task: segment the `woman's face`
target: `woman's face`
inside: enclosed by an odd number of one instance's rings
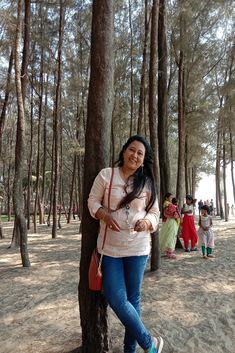
[[[145,154],[145,147],[141,142],[137,141],[133,141],[126,149],[123,153],[123,162],[124,160],[123,166],[129,169],[133,170],[133,172],[137,170],[144,162]]]

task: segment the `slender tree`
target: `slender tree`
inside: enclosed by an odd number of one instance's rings
[[[13,199],[15,219],[15,228],[16,232],[20,234],[20,247],[21,253],[22,263],[24,267],[29,267],[30,263],[28,254],[27,241],[27,227],[26,222],[23,211],[23,205],[22,176],[24,159],[25,147],[25,120],[23,98],[22,85],[21,80],[20,57],[20,45],[22,33],[22,16],[23,0],[18,0],[17,21],[16,31],[15,48],[15,77],[16,85],[17,103],[18,109],[17,130],[15,150],[15,174],[13,188]]]
[[[159,13],[158,36],[158,58],[159,56],[158,65],[158,143],[160,175],[160,192],[161,200],[166,193],[170,191],[170,168],[168,148],[168,117],[167,106],[168,102],[167,85],[167,52],[166,29],[166,15],[165,0],[159,0]]]
[[[58,61],[57,72],[56,94],[55,101],[55,107],[53,128],[54,138],[54,169],[53,192],[53,217],[52,234],[52,238],[56,238],[57,234],[58,219],[57,218],[58,197],[59,189],[59,164],[60,142],[60,123],[61,95],[62,61],[62,45],[63,41],[64,21],[64,5],[62,0],[60,0],[60,6],[59,27],[59,31],[58,52],[58,56],[57,63]]]
[[[183,47],[184,45],[184,28],[185,30],[184,21],[182,10],[183,5],[181,2],[180,25],[180,46],[179,57],[177,61],[178,67],[178,160],[177,181],[176,194],[179,201],[179,205],[182,205],[183,201],[184,193],[184,180],[185,180],[184,176],[185,168],[185,75],[184,58],[185,56]],[[183,2],[183,0],[180,1]]]
[[[151,145],[153,149],[154,161],[154,172],[156,180],[159,180],[158,165],[158,147],[157,124],[157,99],[156,101],[157,93],[157,56],[158,48],[157,50],[158,42],[158,28],[159,6],[159,0],[153,0],[152,9],[151,27],[150,52],[150,59],[149,82],[149,123],[150,137]],[[159,239],[154,232],[152,235],[151,261],[151,270],[157,270],[160,266],[160,256]]]

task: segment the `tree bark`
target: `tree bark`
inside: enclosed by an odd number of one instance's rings
[[[168,102],[167,83],[167,53],[166,30],[166,18],[165,0],[159,0],[159,14],[158,37],[158,54],[159,58],[158,65],[158,136],[159,156],[160,178],[160,199],[162,200],[165,194],[169,192],[170,186],[170,166],[168,148],[168,119],[167,106]]]
[[[53,217],[52,234],[52,238],[56,238],[57,234],[57,228],[58,224],[57,216],[59,185],[59,164],[60,142],[60,136],[59,138],[60,130],[60,112],[61,106],[60,108],[61,100],[61,82],[62,60],[62,51],[63,35],[64,17],[63,2],[64,1],[60,0],[60,7],[59,30],[58,53],[57,63],[58,61],[57,74],[56,94],[55,103],[55,109],[53,126],[54,140],[54,170],[53,193]]]
[[[160,179],[159,178],[158,167],[158,155],[157,116],[157,103],[156,99],[157,93],[157,69],[158,35],[158,27],[159,5],[159,0],[153,0],[152,12],[151,29],[150,59],[149,82],[149,120],[150,140],[153,151],[154,161],[154,172],[156,180]],[[160,265],[160,249],[159,242],[158,231],[152,234],[151,262],[151,271],[159,269]],[[159,194],[159,192],[156,193]]]
[[[5,122],[6,116],[7,106],[9,98],[10,91],[11,75],[13,64],[13,49],[11,49],[10,57],[9,62],[8,70],[6,87],[5,92],[5,96],[1,113],[0,120],[0,157],[1,159],[2,151],[2,139]]]
[[[13,188],[13,199],[15,218],[15,229],[20,235],[20,247],[22,263],[24,267],[29,267],[30,263],[28,254],[27,239],[27,230],[26,221],[23,212],[23,204],[22,175],[25,147],[25,123],[24,108],[21,81],[20,58],[20,45],[22,29],[22,16],[23,0],[18,0],[17,19],[16,35],[15,48],[15,77],[16,83],[17,105],[18,109],[17,130],[15,150],[15,174]]]
[[[225,221],[228,221],[228,214],[227,199],[227,195],[226,178],[226,150],[225,143],[226,145],[225,136],[225,132],[224,130],[222,135],[223,137],[222,155],[223,157],[223,182],[224,200],[224,211]]]
[[[133,74],[133,37],[132,18],[132,12],[131,1],[129,0],[129,18],[130,36],[130,62],[131,66],[130,75],[130,105],[131,111],[130,109],[131,117],[130,115],[131,120],[130,129],[130,137],[133,133],[134,129],[134,93]]]
[[[110,144],[113,91],[113,5],[113,1],[93,0],[92,17],[91,50],[91,69],[88,100],[88,112],[85,139],[84,187],[83,196],[82,233],[82,242],[80,268],[79,297],[79,302],[82,333],[82,353],[101,353],[108,352],[107,315],[107,305],[102,293],[91,292],[88,288],[88,272],[89,264],[92,252],[96,245],[99,223],[91,217],[87,205],[87,199],[94,179],[99,171],[109,163],[110,157]]]
[[[184,55],[181,49],[180,54],[178,73],[178,162],[177,181],[176,194],[179,201],[180,208],[183,204],[184,192],[184,182],[185,176],[184,178],[185,172],[184,174],[185,166],[185,125],[184,102]]]
[[[150,20],[148,20],[148,0],[145,0],[145,25],[144,40],[143,55],[141,71],[140,93],[139,102],[138,125],[137,123],[137,133],[141,135],[144,135],[145,131],[145,103],[146,77],[147,57],[148,38],[149,34],[149,26]]]

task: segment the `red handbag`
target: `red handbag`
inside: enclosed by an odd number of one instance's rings
[[[92,253],[92,254],[89,267],[88,275],[89,289],[93,291],[101,291],[102,289],[102,272],[101,267],[103,254],[99,255],[97,248],[95,248]],[[111,180],[110,181],[108,197],[108,212],[110,209],[110,198],[112,183],[114,172],[114,168],[112,168]],[[103,242],[102,246],[102,250],[103,250],[105,243],[108,228],[106,224]]]
[[[97,250],[98,249],[94,249],[91,258],[89,268],[89,274],[88,272],[89,280],[89,289],[93,291],[100,291],[102,288],[102,280],[101,261],[101,257]]]

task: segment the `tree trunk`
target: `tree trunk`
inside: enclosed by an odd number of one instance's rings
[[[43,70],[44,54],[43,47],[41,47],[40,64],[40,76],[39,80],[40,84],[39,103],[38,111],[37,142],[37,153],[36,174],[36,178],[34,208],[34,233],[38,232],[37,231],[37,221],[38,209],[39,211],[39,216],[40,216],[40,207],[38,207],[40,200],[39,190],[40,188],[40,172],[41,162],[40,164],[41,156],[41,127],[42,115],[43,95],[44,91],[43,86]],[[42,29],[41,27],[40,35],[42,41]],[[41,217],[38,218],[40,219],[40,225],[42,222]],[[41,26],[42,28],[42,24],[41,22]]]
[[[185,139],[185,159],[184,163],[185,173],[185,190],[186,194],[190,194],[189,181],[189,175],[188,158],[188,137],[186,134]]]
[[[46,180],[46,171],[47,151],[47,107],[48,87],[48,76],[50,75],[47,75],[45,89],[45,110],[43,126],[43,152],[42,171],[42,197],[41,201],[43,206],[43,219],[42,221],[44,225],[45,223],[45,210],[49,211],[48,210],[48,196],[46,200],[45,200]],[[45,203],[46,201],[46,205]]]
[[[68,214],[67,223],[70,223],[71,219],[71,210],[74,216],[75,210],[75,203],[73,197],[74,192],[75,180],[77,165],[77,157],[75,152],[74,155],[73,166],[72,179],[70,193],[70,201]]]
[[[224,199],[224,209],[225,221],[228,221],[228,213],[227,200],[227,196],[226,179],[226,150],[225,143],[226,145],[225,137],[225,133],[223,130],[223,148],[222,146],[223,152],[223,181]]]
[[[145,131],[145,101],[146,77],[147,57],[148,38],[149,32],[149,24],[150,20],[148,20],[148,0],[145,0],[145,27],[144,38],[143,57],[141,71],[140,95],[139,100],[139,111],[138,116],[137,133],[141,135],[144,135]]]
[[[150,140],[153,151],[154,161],[154,172],[156,180],[160,179],[159,178],[158,167],[158,155],[157,150],[158,152],[157,119],[157,103],[156,99],[157,93],[157,71],[158,31],[159,2],[158,0],[153,0],[152,12],[151,31],[150,59],[149,82],[149,120]],[[159,269],[160,265],[160,251],[159,242],[158,231],[152,236],[151,261],[151,271]],[[159,194],[159,192],[156,193]]]
[[[221,174],[220,170],[221,152],[221,144],[220,122],[220,117],[219,119],[217,129],[217,141],[216,160],[216,206],[217,216],[218,214],[221,218],[222,219],[224,218],[224,214],[223,210],[221,192],[220,182]]]
[[[160,177],[160,199],[162,200],[165,194],[169,192],[170,186],[170,166],[168,150],[168,119],[167,106],[168,102],[167,83],[167,53],[166,30],[166,17],[165,0],[159,0],[159,14],[158,37],[158,53],[159,57],[158,66],[158,147],[159,155]]]
[[[184,174],[185,168],[185,127],[184,104],[184,55],[181,49],[180,54],[178,73],[178,160],[177,183],[176,192],[179,202],[179,206],[181,207],[183,203],[184,195],[184,184],[185,176],[184,178],[185,172]]]
[[[17,101],[18,111],[17,130],[15,150],[15,174],[13,188],[13,199],[15,218],[15,229],[20,235],[20,246],[22,263],[24,267],[29,267],[30,263],[28,254],[27,241],[27,230],[26,221],[23,212],[23,201],[22,178],[22,172],[23,168],[25,147],[24,143],[25,139],[25,123],[24,108],[21,81],[20,58],[20,46],[22,27],[22,14],[23,0],[18,0],[17,21],[16,33],[15,50],[15,69],[16,87]]]
[[[231,128],[231,124],[230,126],[230,134],[229,132],[230,140],[230,157],[231,173],[232,186],[233,192],[233,199],[235,203],[235,186],[234,169],[234,160],[233,143],[233,137]]]
[[[92,252],[96,245],[97,234],[99,225],[97,221],[90,216],[87,205],[87,201],[92,184],[98,172],[109,163],[110,157],[110,142],[112,113],[113,77],[113,1],[93,0],[92,19],[91,48],[91,69],[88,102],[88,112],[85,139],[84,187],[83,197],[82,232],[82,243],[80,267],[79,298],[79,302],[82,333],[82,353],[101,353],[108,352],[107,315],[107,304],[101,292],[93,292],[88,289],[88,272],[89,264]]]
[[[131,99],[130,104],[131,111],[130,109],[131,117],[130,115],[131,120],[130,129],[130,137],[133,133],[134,129],[134,93],[133,74],[133,37],[132,18],[132,14],[131,1],[129,0],[129,17],[130,35],[130,62],[131,66],[130,77],[130,95]]]
[[[61,93],[61,80],[62,58],[62,49],[63,35],[64,17],[63,2],[64,1],[60,0],[60,8],[59,31],[58,53],[58,57],[57,62],[58,62],[57,73],[56,96],[55,103],[55,108],[53,128],[54,138],[54,171],[53,194],[53,217],[52,234],[52,238],[56,238],[57,234],[57,228],[58,224],[57,217],[58,195],[59,189],[59,156],[60,148],[59,150],[60,142],[60,136],[59,138],[60,130],[60,107],[61,99],[60,101]]]
[[[29,231],[30,227],[31,205],[31,201],[32,183],[32,173],[33,153],[33,87],[31,87],[31,99],[30,106],[31,104],[30,115],[30,144],[29,148],[28,167],[28,176],[27,193],[26,208],[27,224],[27,228]]]
[[[5,92],[5,96],[1,113],[0,120],[0,157],[1,159],[2,151],[2,139],[5,122],[6,116],[7,107],[10,91],[11,77],[11,73],[13,65],[13,49],[11,49],[10,57],[9,62],[8,70],[6,87]]]

